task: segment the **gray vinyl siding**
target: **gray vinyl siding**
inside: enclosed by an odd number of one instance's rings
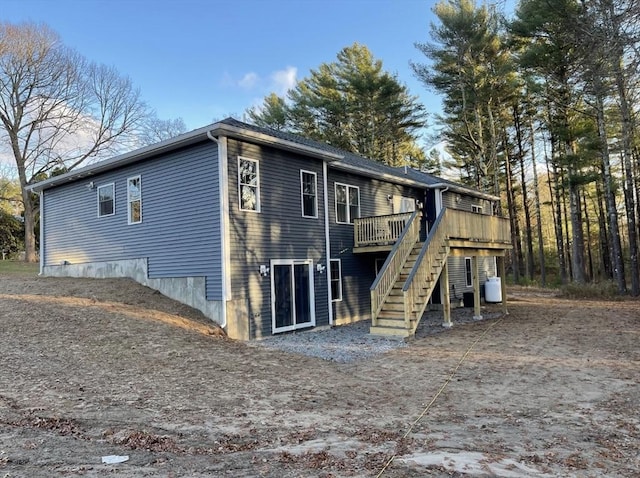
[[[218,300],[222,299],[220,215],[217,146],[211,142],[204,143],[45,191],[44,208],[45,223],[44,232],[46,247],[45,265],[57,265],[64,261],[71,263],[84,263],[147,258],[149,278],[205,276],[207,286],[207,300]],[[142,223],[128,225],[127,214],[127,177],[141,176],[142,204]],[[115,215],[98,218],[97,187],[115,182]],[[87,188],[88,181],[93,181],[95,189]]]
[[[450,208],[472,212],[472,206],[478,206],[482,208],[482,214],[492,215],[492,209],[490,201],[470,196],[450,191],[443,192],[443,206]]]
[[[359,187],[360,197],[360,217],[388,215],[393,213],[393,205],[388,199],[388,195],[400,195],[406,197],[412,197],[421,201],[425,200],[424,192],[420,190],[331,169],[329,169],[328,193],[329,203],[329,223],[331,247],[331,259],[341,259],[343,300],[334,302],[334,319],[338,321],[354,321],[370,318],[371,307],[370,296],[370,287],[375,278],[375,258],[382,255],[353,253],[354,237],[354,224],[340,224],[336,222],[335,191],[335,182]]]
[[[234,307],[248,322],[248,334],[250,339],[272,335],[271,286],[271,276],[261,277],[259,273],[260,265],[270,266],[270,260],[313,260],[314,296],[316,326],[328,325],[327,271],[321,274],[316,271],[316,263],[326,264],[324,224],[322,161],[272,148],[228,139],[228,173],[231,285]],[[259,161],[260,197],[260,213],[240,210],[238,196],[238,156]],[[318,218],[302,217],[300,174],[301,169],[317,173],[317,192]]]
[[[456,256],[448,258],[449,276],[450,286],[455,285],[456,296],[462,299],[462,293],[467,292],[473,292],[473,285],[469,286],[466,285],[466,279],[465,258]],[[478,270],[480,282],[481,297],[485,297],[483,287],[487,278],[496,276],[495,263],[494,257],[486,257],[482,256],[478,258]],[[453,289],[450,289],[451,297],[453,297]]]

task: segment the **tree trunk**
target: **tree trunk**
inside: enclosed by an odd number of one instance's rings
[[[612,62],[615,73],[615,81],[619,99],[619,105],[622,123],[622,153],[625,176],[625,185],[624,192],[627,217],[631,272],[631,293],[635,296],[640,295],[640,275],[638,259],[638,245],[636,229],[633,170],[632,163],[633,129],[631,108],[628,101],[628,92],[623,70],[624,52],[620,37],[621,26],[619,18],[614,9],[614,1],[609,4],[609,16],[613,22],[613,41],[616,57]]]
[[[537,171],[535,148],[535,131],[533,123],[533,120],[530,119],[529,127],[530,131],[530,142],[534,184],[534,197],[535,211],[537,219],[538,250],[540,269],[540,280],[542,288],[546,286],[546,273],[544,249],[544,242],[542,228],[542,220],[539,185]]]
[[[519,283],[520,277],[520,240],[518,223],[513,192],[513,181],[509,155],[509,150],[506,138],[506,131],[504,135],[505,163],[506,191],[507,195],[507,204],[511,228],[512,254],[512,267],[515,284]]]
[[[25,252],[25,262],[37,262],[38,258],[36,249],[35,232],[34,230],[36,222],[37,208],[32,199],[32,194],[23,187],[22,188],[22,196],[24,208],[24,220],[25,234],[24,238]]]
[[[596,182],[596,192],[598,205],[599,231],[600,255],[600,272],[599,277],[602,278],[613,279],[613,273],[612,266],[613,256],[609,246],[610,242],[608,238],[607,223],[608,225],[607,217],[605,214],[605,206],[603,206],[604,199],[602,189],[599,182]]]
[[[607,212],[613,271],[613,276],[616,282],[619,294],[626,292],[626,283],[624,265],[618,220],[615,194],[613,188],[613,178],[611,172],[609,147],[604,112],[604,102],[602,96],[598,94],[596,97],[596,108],[598,132],[600,141],[600,145],[604,191],[604,197]]]
[[[532,236],[531,216],[530,212],[526,182],[526,175],[524,157],[524,151],[522,135],[522,127],[520,119],[520,113],[516,104],[513,110],[514,121],[516,132],[516,136],[518,147],[518,154],[520,166],[520,170],[523,208],[525,216],[525,223],[526,259],[526,273],[529,279],[533,282],[534,274],[534,260]]]
[[[587,279],[591,282],[594,276],[593,261],[591,243],[591,233],[590,220],[588,210],[586,192],[583,190],[582,196],[582,200],[584,215],[586,230],[587,234],[586,238],[587,266],[586,274],[587,272]]]
[[[582,227],[582,216],[580,194],[580,189],[577,183],[575,170],[572,167],[569,172],[569,201],[571,224],[572,250],[572,256],[571,260],[572,268],[572,277],[574,282],[581,284],[585,284],[584,263],[584,236]]]
[[[555,201],[554,225],[556,240],[556,244],[559,268],[560,276],[562,284],[566,284],[568,278],[565,258],[562,219],[562,212],[558,171],[555,161],[551,161],[551,168],[549,168],[549,161],[548,157],[545,157],[547,167],[548,181],[552,203]],[[550,175],[551,171],[553,174],[553,185]]]

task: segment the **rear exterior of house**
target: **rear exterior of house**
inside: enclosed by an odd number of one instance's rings
[[[247,340],[300,329],[345,323],[372,318],[372,284],[382,271],[387,271],[397,241],[414,215],[419,229],[415,247],[424,243],[445,206],[488,216],[492,212],[494,198],[412,170],[391,168],[303,138],[227,119],[199,130],[38,183],[31,188],[41,194],[41,273],[54,276],[129,277],[194,307],[225,328],[231,337]],[[472,283],[476,262],[459,255],[446,258],[453,297],[478,288]],[[485,257],[477,257],[478,281],[497,274],[494,256],[504,254],[504,244]],[[370,224],[384,224],[386,239],[359,247],[354,238]],[[449,294],[437,289],[430,296],[435,304]]]

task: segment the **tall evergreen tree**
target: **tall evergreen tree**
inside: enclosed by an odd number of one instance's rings
[[[283,98],[271,93],[265,100],[262,107],[249,109],[248,115],[255,124],[297,133],[370,158],[395,166],[407,164],[419,166],[426,157],[417,143],[420,131],[425,126],[426,114],[424,108],[397,78],[384,70],[382,61],[375,59],[367,47],[357,43],[340,51],[335,62],[322,64],[303,79]]]

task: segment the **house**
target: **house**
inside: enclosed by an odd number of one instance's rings
[[[441,303],[447,325],[450,302],[474,292],[474,314],[480,315],[480,283],[497,274],[496,263],[510,247],[508,220],[492,215],[497,198],[409,168],[393,168],[302,137],[227,119],[192,132],[54,177],[30,186],[41,198],[41,274],[51,276],[128,277],[198,309],[226,329],[229,336],[246,340],[303,328],[334,325],[372,318],[372,333],[407,336],[412,334],[426,306]]]

